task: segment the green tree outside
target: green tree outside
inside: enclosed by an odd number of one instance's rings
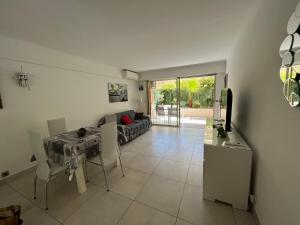
[[[215,79],[213,75],[208,77],[188,78],[180,80],[180,101],[181,107],[198,108],[206,108],[213,107],[214,99],[214,93]],[[176,82],[172,81],[165,81],[160,85],[158,86],[155,92],[154,97],[154,102],[155,106],[160,105],[173,105],[177,103],[176,92]]]

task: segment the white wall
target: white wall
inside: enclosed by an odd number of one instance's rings
[[[224,73],[226,70],[226,61],[216,61],[218,62],[214,62],[199,64],[185,66],[177,67],[162,69],[148,71],[140,72],[141,78],[141,80],[160,80],[173,79],[179,77],[197,76],[202,75],[208,75],[220,73]]]
[[[138,81],[139,85],[143,85],[144,89],[141,91],[139,91],[139,102],[137,106],[137,111],[142,112],[145,114],[148,114],[147,110],[148,106],[148,98],[147,85],[147,81]]]
[[[279,71],[281,60],[278,53],[279,47],[286,34],[286,27],[289,17],[295,9],[298,0],[265,0],[246,29],[235,49],[231,58],[228,63],[229,85],[233,91],[233,120],[254,150],[255,156],[253,182],[253,187],[256,198],[255,210],[262,225],[300,225],[299,205],[300,197],[300,108],[291,108],[286,101],[282,93],[282,83],[279,77]]]
[[[33,165],[29,162],[31,155],[31,150],[27,133],[29,129],[40,129],[43,133],[43,135],[47,135],[47,127],[46,120],[65,116],[67,123],[68,130],[77,129],[83,126],[93,126],[97,124],[98,119],[106,113],[115,112],[135,108],[138,99],[137,95],[138,91],[136,81],[130,81],[122,79],[120,70],[110,66],[88,61],[77,57],[27,43],[0,36],[0,91],[2,98],[4,109],[0,110],[0,171],[9,169],[12,175]],[[109,103],[107,85],[109,81],[114,82],[128,83],[129,98],[129,102],[117,103]],[[15,73],[20,71],[20,64],[23,64],[23,71],[35,75],[32,80],[32,90],[30,91],[18,87],[13,77]]]

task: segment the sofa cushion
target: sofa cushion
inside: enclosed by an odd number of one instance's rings
[[[132,119],[127,115],[123,115],[121,118],[121,123],[125,125],[129,125],[133,123]]]
[[[121,124],[121,118],[123,115],[127,115],[132,119],[130,120],[134,120],[135,116],[134,110],[127,110],[129,111],[125,111],[117,113],[116,112],[117,119],[117,123],[120,124]]]
[[[140,113],[135,113],[135,120],[142,120],[144,116],[143,113],[144,112]]]

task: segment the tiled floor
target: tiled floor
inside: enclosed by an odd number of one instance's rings
[[[121,148],[126,177],[122,178],[120,168],[113,169],[109,175],[110,192],[106,192],[104,179],[101,169],[95,166],[89,166],[89,181],[87,192],[82,195],[78,194],[75,179],[70,183],[65,175],[61,174],[51,183],[50,190],[49,210],[44,212],[44,186],[43,182],[38,182],[37,200],[33,200],[32,196],[33,188],[33,173],[28,173],[17,177],[0,186],[0,207],[12,204],[22,204],[22,217],[25,225],[56,225],[60,224],[73,225],[169,225],[256,225],[253,216],[249,213],[232,209],[231,207],[207,201],[202,199],[202,173],[203,145],[203,130],[199,128],[178,128],[158,127],[154,126],[150,131]]]

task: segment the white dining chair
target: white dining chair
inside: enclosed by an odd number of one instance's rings
[[[117,161],[115,160],[119,160],[122,173],[123,177],[125,176],[123,168],[122,160],[121,159],[117,136],[117,126],[116,122],[113,122],[109,123],[105,123],[105,124],[101,126],[101,139],[100,141],[101,145],[98,157],[95,157],[91,159],[86,159],[86,162],[94,164],[101,166],[104,174],[107,190],[108,192],[109,190],[108,180],[107,177],[106,166],[111,165]],[[88,182],[87,168],[87,165],[85,162],[85,168],[86,178]]]
[[[48,186],[49,182],[55,178],[55,175],[62,171],[66,170],[65,169],[64,167],[61,167],[56,164],[50,163],[47,156],[44,148],[42,139],[40,133],[33,131],[29,131],[30,141],[33,153],[35,157],[37,162],[37,166],[34,178],[34,199],[36,199],[36,194],[37,178],[38,178],[46,182],[45,195],[45,209],[48,210]]]
[[[59,118],[57,119],[47,120],[49,133],[50,136],[54,136],[58,134],[63,133],[67,131],[66,122],[65,118]]]

